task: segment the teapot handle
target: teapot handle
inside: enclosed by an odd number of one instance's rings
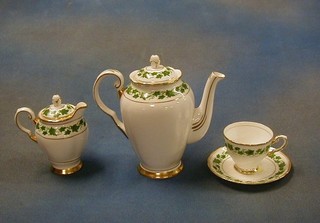
[[[35,115],[33,111],[29,108],[25,107],[24,107],[17,109],[17,110],[14,117],[15,122],[18,128],[22,131],[26,133],[29,137],[29,138],[35,142],[37,142],[36,136],[27,128],[22,125],[20,121],[19,115],[23,112],[26,112],[28,114],[28,118],[31,119],[35,125],[38,121],[35,117]]]
[[[103,79],[110,76],[114,76],[117,78],[114,84],[114,86],[116,89],[120,97],[122,97],[121,96],[123,92],[124,79],[122,73],[116,70],[110,69],[108,69],[102,72],[101,72],[95,81],[93,87],[93,95],[94,99],[101,110],[111,117],[116,125],[124,134],[127,137],[125,129],[123,122],[119,119],[115,111],[111,109],[102,101],[99,93],[100,85]]]

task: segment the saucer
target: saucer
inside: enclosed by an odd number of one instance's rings
[[[234,167],[234,162],[227,152],[227,150],[225,147],[221,147],[216,150],[209,155],[208,160],[208,166],[211,171],[217,176],[223,179],[234,183],[251,185],[271,183],[280,179],[287,175],[290,171],[291,167],[291,161],[286,155],[281,152],[277,152],[270,156],[267,156],[261,163],[258,168],[257,172],[251,175],[247,175],[239,173]]]

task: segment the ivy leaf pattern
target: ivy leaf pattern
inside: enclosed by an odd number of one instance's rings
[[[277,167],[277,172],[275,173],[271,176],[267,178],[262,179],[259,181],[255,181],[256,185],[258,183],[264,183],[269,182],[269,180],[273,181],[283,177],[283,175],[287,170],[287,166],[286,162],[282,159],[282,157],[276,154],[272,154],[268,155],[275,163],[278,168]],[[213,159],[211,164],[215,171],[217,173],[221,175],[226,179],[231,181],[234,182],[244,183],[243,181],[235,178],[231,176],[227,175],[223,172],[223,168],[222,165],[224,160],[229,158],[229,154],[225,151],[221,151],[223,152],[217,154]]]
[[[77,133],[87,126],[85,125],[87,125],[84,119],[82,119],[75,124],[70,126],[66,126],[58,127],[47,126],[41,123],[40,122],[36,124],[36,131],[41,134],[45,136],[47,135],[52,136],[58,136],[62,135],[67,136],[71,135],[73,133]]]
[[[140,69],[137,75],[140,77],[147,79],[154,78],[160,79],[167,76],[171,76],[170,75],[172,72],[172,68],[168,67],[165,67],[165,70],[160,72],[147,72],[144,68]]]
[[[160,100],[168,98],[174,97],[180,94],[186,93],[189,88],[189,86],[185,83],[183,83],[179,86],[178,86],[171,90],[160,91],[146,92],[138,91],[140,90],[136,89],[131,85],[128,86],[126,90],[126,93],[136,99],[139,98],[143,99],[144,100],[158,99]]]
[[[225,143],[225,145],[230,151],[234,151],[233,152],[238,154],[239,155],[253,156],[260,155],[264,153],[267,153],[269,150],[270,146],[265,147],[257,149],[258,150],[246,149],[241,149],[238,147],[234,147],[229,143]]]
[[[53,136],[57,135],[56,134],[56,129],[51,127],[49,130],[49,134]]]
[[[50,110],[50,108],[48,107],[44,108],[41,112],[43,116],[49,119],[56,119],[61,117],[62,116],[66,116],[72,114],[74,111],[74,106],[70,104],[65,104],[61,109],[57,110]]]
[[[63,109],[59,111],[61,112],[60,113],[63,115],[64,115],[68,114],[69,110],[67,109]]]
[[[80,126],[76,124],[71,126],[72,132],[78,132],[78,130]]]

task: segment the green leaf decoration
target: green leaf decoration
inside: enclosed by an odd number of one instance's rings
[[[48,108],[44,110],[43,109],[43,113],[46,117],[47,116],[50,110]]]
[[[126,92],[130,95],[132,92],[132,87],[130,85],[126,90]]]
[[[64,132],[66,129],[66,127],[62,127],[58,130],[61,132]]]
[[[61,112],[60,113],[63,115],[64,115],[68,114],[69,110],[67,109],[63,109],[59,111]]]
[[[49,130],[49,134],[52,135],[56,135],[56,129],[55,129],[51,127]]]
[[[39,122],[40,123],[37,123],[38,128],[36,128],[36,131],[41,134],[45,136],[47,135],[54,136],[65,135],[69,135],[74,132],[80,132],[78,131],[87,125],[84,119],[80,119],[77,123],[71,126],[67,126],[57,127],[47,126]]]
[[[143,69],[145,68],[140,69],[137,75],[140,77],[148,79],[151,78],[155,78],[160,79],[164,77],[165,76],[170,76],[171,72],[172,74],[172,69],[168,67],[166,67],[164,71],[160,72],[149,72],[145,70]]]
[[[222,155],[218,154],[217,155],[213,160],[213,167],[218,173],[223,174],[221,170],[221,164],[222,162],[228,155],[226,151],[224,151],[220,154]]]
[[[249,156],[254,154],[254,150],[248,150],[244,152],[248,155],[249,155]]]
[[[170,75],[170,71],[164,71],[162,72],[164,76],[169,76]]]
[[[229,143],[225,143],[225,145],[230,151],[234,151],[233,152],[238,154],[239,155],[253,156],[260,155],[267,152],[268,151],[267,147],[265,148],[260,148],[256,150],[248,149],[242,149],[239,147],[234,147]],[[270,156],[271,158],[271,155]]]
[[[159,99],[160,100],[167,98],[175,97],[175,96],[186,93],[186,89],[188,89],[187,84],[183,83],[181,85],[174,88],[170,90],[161,91],[147,92],[142,92],[132,86],[134,85],[129,85],[126,90],[125,92],[129,95],[130,95],[134,98],[138,99],[139,98],[143,100]]]
[[[175,96],[175,92],[174,94],[173,90],[167,90],[166,93],[165,93],[167,97],[171,97]]]
[[[73,132],[78,132],[79,126],[80,125],[74,124],[76,125],[72,125],[71,128]]]
[[[185,83],[183,83],[182,86],[184,89],[188,89],[188,85]]]

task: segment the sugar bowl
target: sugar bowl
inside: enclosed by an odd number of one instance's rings
[[[88,127],[83,115],[84,112],[87,107],[87,103],[80,102],[75,106],[71,104],[63,104],[60,96],[55,94],[52,98],[52,104],[44,108],[38,113],[38,117],[36,117],[34,111],[27,107],[22,107],[17,110],[14,117],[14,121],[19,129],[27,134],[31,140],[39,144],[40,148],[46,153],[52,166],[52,171],[57,174],[66,175],[74,173],[81,169],[82,163],[80,158],[88,139]],[[33,122],[35,126],[35,131],[34,133],[23,125],[21,121],[21,113],[26,113]]]

